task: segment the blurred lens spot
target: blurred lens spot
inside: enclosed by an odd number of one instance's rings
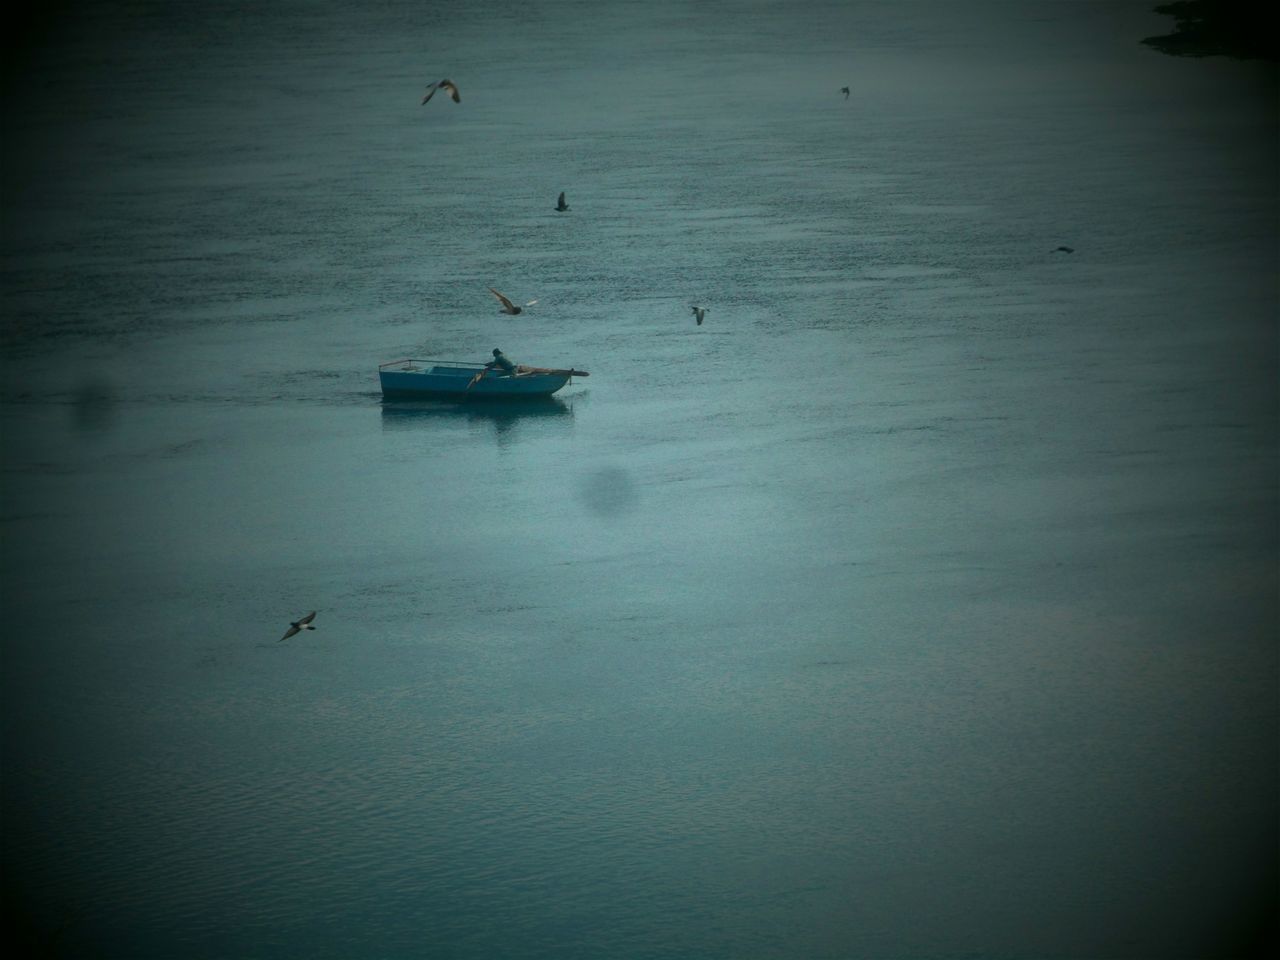
[[[112,427],[115,417],[115,391],[107,381],[99,379],[83,381],[72,394],[71,411],[73,427],[83,432],[100,432]]]
[[[589,511],[600,516],[615,516],[632,508],[638,499],[635,485],[626,471],[617,467],[605,467],[595,471],[586,478],[580,490],[580,499]]]

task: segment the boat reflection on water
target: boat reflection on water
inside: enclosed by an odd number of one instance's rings
[[[454,423],[465,423],[469,425],[490,424],[499,437],[509,433],[521,424],[535,422],[540,425],[569,424],[573,418],[573,405],[555,397],[548,396],[519,399],[476,400],[383,400],[381,408],[383,430],[416,430],[433,424]]]

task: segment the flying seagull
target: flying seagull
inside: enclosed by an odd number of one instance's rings
[[[847,86],[841,88],[841,92],[843,93],[846,100],[850,97],[850,88]]]
[[[443,79],[430,85],[422,101],[424,105],[432,98],[437,90],[442,89],[449,93],[455,103],[460,103],[460,96],[457,86],[451,81],[447,79]]]
[[[539,301],[535,299],[528,302],[523,307],[515,305],[512,301],[492,287],[488,289],[501,303],[501,312],[511,315],[517,315],[521,313],[525,307],[532,306]]]
[[[1052,252],[1060,252],[1073,253],[1073,248],[1068,246],[1059,246]]]
[[[691,305],[691,308],[696,320],[697,325],[702,325],[707,309],[699,307],[695,305]]]
[[[312,623],[317,613],[313,611],[296,621],[290,623],[290,627],[280,639],[280,642],[304,630],[314,630],[315,628]]]
[[[558,199],[558,204],[554,209],[559,212],[563,212],[570,209],[566,202],[565,193],[561,192]]]

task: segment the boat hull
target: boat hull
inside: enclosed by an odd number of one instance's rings
[[[480,365],[435,363],[421,367],[406,362],[396,366],[379,368],[379,378],[384,399],[409,399],[440,398],[461,399],[474,397],[486,399],[548,397],[567,385],[573,371],[549,371],[520,368],[515,376],[487,370],[481,378],[476,377],[485,369]]]

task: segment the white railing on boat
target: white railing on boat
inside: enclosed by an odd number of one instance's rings
[[[477,362],[408,358],[402,358],[379,364],[379,371],[394,367],[406,372],[417,372],[420,368],[416,364],[427,368],[442,367],[473,371],[486,369],[486,364]],[[588,377],[588,372],[569,368],[552,368],[532,367],[521,364],[517,366],[517,371],[522,374],[553,374]]]
[[[403,358],[379,364],[379,371],[391,368],[396,368],[409,372],[415,372],[421,368],[442,367],[471,370],[479,370],[484,368],[484,363],[458,361],[411,358]]]

